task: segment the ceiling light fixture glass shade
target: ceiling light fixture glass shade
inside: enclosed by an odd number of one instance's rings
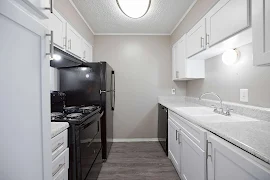
[[[151,3],[151,0],[116,0],[119,7],[122,12],[127,16],[131,18],[136,19],[143,17],[148,11],[150,7]]]

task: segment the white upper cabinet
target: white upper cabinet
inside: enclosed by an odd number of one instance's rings
[[[93,51],[92,53],[93,49],[92,46],[83,39],[82,42],[83,53],[82,54],[82,60],[86,61],[87,62],[93,62],[93,57],[92,59]]]
[[[215,56],[221,54],[227,50],[237,48],[252,42],[252,38],[251,19],[251,0],[220,0],[188,33],[187,42],[187,54],[190,59],[201,59],[205,60]]]
[[[179,41],[175,43],[172,49],[172,77],[174,81],[177,80],[187,80],[203,78],[205,77],[205,61],[203,60],[191,60],[187,59],[186,50],[186,45],[187,47],[186,40],[186,35],[184,35]]]
[[[208,139],[208,168],[208,180],[270,180],[270,174],[269,165],[260,161],[253,156],[240,149],[225,141],[216,136],[212,135]]]
[[[66,50],[71,53],[79,57],[82,57],[82,52],[83,54],[81,46],[81,37],[79,33],[69,24],[67,22],[67,28],[66,26],[67,30],[67,46]]]
[[[202,51],[206,48],[205,42],[206,32],[206,22],[204,17],[203,19],[196,24],[187,34],[187,56],[190,57]]]
[[[250,26],[250,1],[248,0],[222,0],[208,12],[207,17],[207,43],[210,47],[234,35]]]
[[[270,65],[270,1],[268,0],[253,0],[252,3],[252,11],[253,17],[252,15],[253,29],[253,55],[254,65]]]
[[[14,0],[16,1],[25,8],[30,11],[31,15],[33,15],[41,19],[47,19],[49,18],[48,15],[53,12],[53,0]],[[40,23],[41,21],[44,26],[44,24],[41,20]]]
[[[49,17],[50,17],[49,22],[49,27],[54,33],[54,45],[61,49],[65,50],[66,40],[66,21],[58,12],[54,10],[54,13],[51,13]]]
[[[181,146],[180,141],[181,143],[180,134],[180,130],[176,124],[170,119],[169,118],[168,125],[168,142],[169,147],[168,149],[169,157],[171,160],[178,173],[180,174],[181,172],[180,156]]]

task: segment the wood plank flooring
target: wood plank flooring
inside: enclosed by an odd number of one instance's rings
[[[158,142],[138,142],[136,143],[113,143],[111,151],[108,160],[104,163],[99,176],[98,180],[180,180],[170,160],[166,156]]]

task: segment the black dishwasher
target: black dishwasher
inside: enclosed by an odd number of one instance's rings
[[[163,149],[167,156],[168,156],[168,109],[164,106],[160,104],[158,106],[158,139]]]

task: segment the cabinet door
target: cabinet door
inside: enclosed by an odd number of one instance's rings
[[[48,15],[53,12],[53,0],[14,0],[16,1],[21,5],[28,10],[35,16],[42,19],[46,19],[50,16]]]
[[[82,56],[81,45],[81,36],[79,34],[72,26],[67,23],[66,22],[67,26],[67,46],[66,50],[71,53],[77,56],[77,57],[81,57]]]
[[[178,172],[180,174],[180,140],[180,131],[178,127],[174,124],[172,120],[169,119],[168,125],[169,124],[168,128],[169,134],[168,138],[169,144],[169,156],[175,168]]]
[[[92,62],[92,46],[89,44],[84,40],[83,41],[83,50],[82,59],[86,61],[87,62]]]
[[[270,1],[268,0],[253,0],[252,3],[252,8],[253,38],[253,55],[254,65],[269,65],[270,63]]]
[[[190,57],[206,49],[205,39],[206,35],[206,22],[204,17],[201,21],[200,21],[188,32],[187,37],[187,53],[188,57]]]
[[[54,13],[52,13],[51,12],[49,21],[50,21],[49,25],[50,29],[54,32],[54,45],[61,49],[65,49],[66,39],[66,21],[58,12],[54,10]]]
[[[250,0],[221,0],[218,4],[211,9],[207,15],[207,44],[208,42],[210,47],[232,36],[249,27],[250,25]]]
[[[185,133],[181,131],[182,136],[181,147],[181,177],[185,180],[205,180],[206,178],[206,155],[205,151],[201,150]]]
[[[209,137],[209,141],[208,148],[209,146],[208,159],[208,174],[209,180],[229,180],[227,179],[234,180],[270,180],[270,170],[266,168],[257,162],[250,158],[251,155],[247,153],[227,142],[213,135]]]
[[[175,75],[176,79],[179,79],[186,78],[186,35],[184,35],[175,45],[175,55],[174,66],[176,67],[172,68],[175,70]]]
[[[0,179],[7,179],[11,180],[24,179],[32,179],[47,180],[51,179],[51,152],[50,141],[51,137],[50,100],[49,75],[49,56],[46,56],[49,50],[49,37],[45,36],[50,32],[42,26],[36,19],[32,19],[30,15],[19,8],[11,1],[0,1],[0,37],[1,41],[0,46],[0,83],[2,88],[0,88],[0,119],[8,119],[0,129],[0,137],[8,137],[8,139],[4,138],[0,139],[1,148],[1,152],[0,156],[1,162],[8,162],[8,165],[0,164]]]

